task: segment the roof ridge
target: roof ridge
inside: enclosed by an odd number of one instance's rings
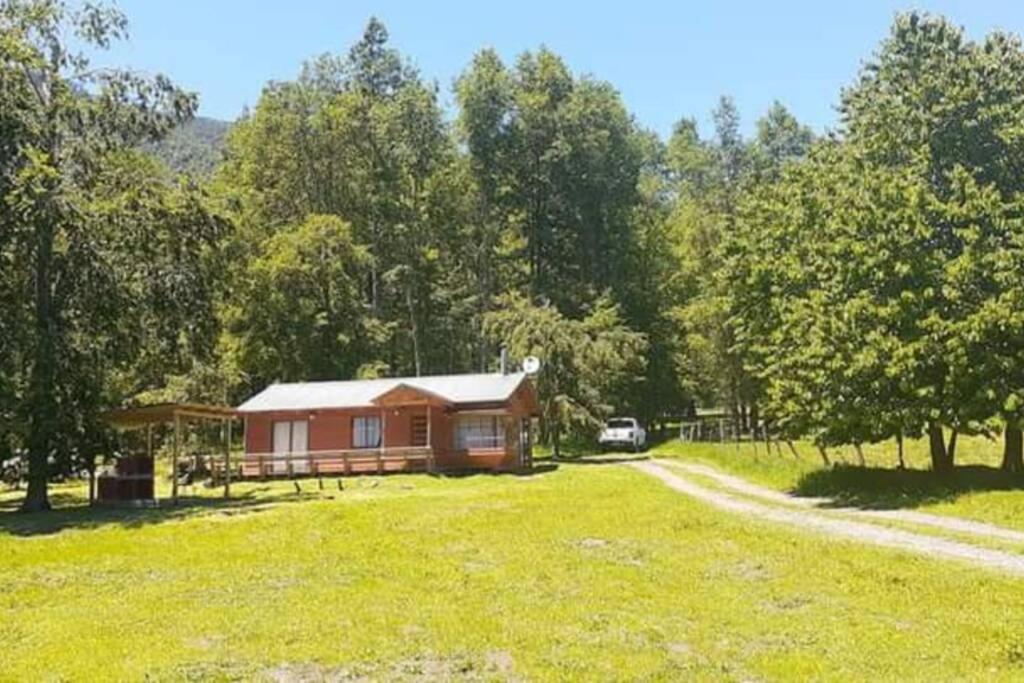
[[[436,379],[482,377],[492,377],[505,376],[510,377],[527,374],[522,371],[503,373],[496,371],[494,372],[472,373],[455,373],[431,375],[361,378],[326,380],[313,380],[290,382],[273,382],[268,386],[291,386],[315,384],[333,384],[357,382],[385,382],[389,381],[402,382],[413,382],[428,379]]]

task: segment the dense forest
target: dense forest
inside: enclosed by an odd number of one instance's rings
[[[210,118],[197,116],[184,122],[170,130],[166,135],[158,140],[143,145],[143,149],[153,154],[174,173],[186,174],[202,178],[209,176],[222,160],[226,136],[231,123]]]
[[[975,42],[942,17],[903,14],[838,99],[838,129],[818,138],[778,102],[764,113],[747,139],[732,99],[722,96],[709,132],[683,117],[666,140],[638,124],[611,83],[572,73],[556,53],[542,47],[506,64],[493,49],[480,50],[452,86],[454,111],[443,108],[441,87],[423,77],[373,18],[356,45],[308,60],[293,80],[268,82],[257,104],[226,133],[214,124],[186,133],[199,101],[165,78],[91,67],[64,36],[102,48],[126,35],[127,21],[114,9],[39,0],[0,3],[0,459],[26,453],[31,464],[26,509],[46,508],[46,477],[90,466],[110,451],[100,413],[111,406],[167,400],[237,402],[270,382],[494,370],[501,344],[516,358],[539,355],[543,438],[585,437],[613,410],[654,424],[701,406],[725,407],[742,430],[762,428],[777,439],[809,438],[822,447],[928,436],[935,470],[953,467],[957,434],[1005,432],[1007,469],[1022,470],[1020,425],[1024,412],[1024,56],[1019,38],[997,32]]]

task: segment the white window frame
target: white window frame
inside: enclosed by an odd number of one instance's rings
[[[454,432],[455,450],[460,451],[468,451],[480,449],[504,449],[506,445],[505,422],[504,417],[499,415],[463,415],[457,416]]]

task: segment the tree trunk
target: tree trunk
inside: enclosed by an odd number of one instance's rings
[[[824,446],[820,445],[817,445],[817,448],[825,466],[827,467],[832,466],[826,450]]]
[[[799,460],[800,458],[799,454],[795,447],[795,446],[791,440],[787,440],[786,443],[794,458]]]
[[[36,336],[33,361],[29,371],[29,397],[28,462],[28,485],[26,495],[21,507],[23,512],[36,512],[51,509],[48,497],[48,461],[51,449],[53,428],[56,414],[55,396],[55,381],[57,360],[52,292],[52,265],[55,231],[55,224],[51,215],[38,221],[35,267],[35,298],[34,319]]]
[[[411,282],[406,284],[406,299],[407,307],[410,323],[410,332],[412,341],[415,376],[417,377],[421,376],[421,364],[419,331]]]
[[[379,297],[379,277],[375,259],[371,264],[369,277],[370,279],[370,291],[371,311],[375,317],[379,317],[380,312]],[[380,250],[375,250],[374,255],[378,254]]]
[[[860,443],[855,443],[854,448],[858,458],[859,466],[864,467],[866,466],[866,460]]]
[[[553,452],[553,460],[560,460],[560,426],[556,423],[552,428],[551,433]]]
[[[933,471],[940,473],[949,473],[952,469],[952,461],[947,450],[944,438],[942,427],[937,423],[929,421],[928,428],[929,444]],[[951,440],[953,446],[955,446],[955,431],[954,436]]]
[[[1024,472],[1024,432],[1019,425],[1007,424],[1004,434],[1004,451],[1001,469],[1006,472],[1017,473]]]
[[[903,435],[901,431],[897,436],[898,460],[898,469],[902,470],[906,469],[904,457],[904,448]]]
[[[92,505],[96,502],[96,468],[95,459],[93,456],[88,463],[89,489],[89,504]]]

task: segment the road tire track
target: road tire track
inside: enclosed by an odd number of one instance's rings
[[[756,502],[706,487],[653,461],[628,463],[631,467],[658,479],[671,488],[716,508],[751,519],[778,524],[816,533],[839,539],[856,541],[881,547],[899,550],[935,559],[955,560],[1017,576],[1024,576],[1024,556],[977,546],[962,542],[827,515],[821,512],[783,507]]]

